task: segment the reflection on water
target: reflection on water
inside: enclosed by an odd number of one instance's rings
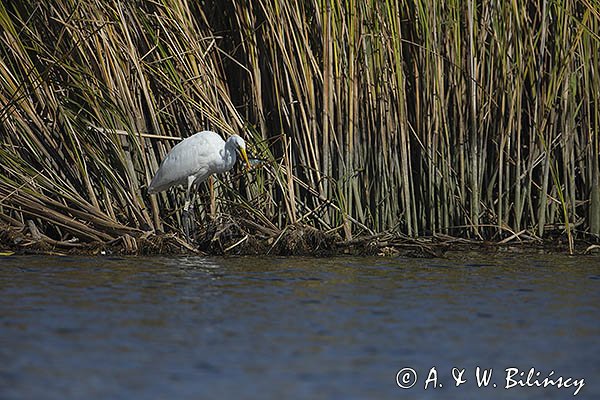
[[[505,387],[507,367],[524,371],[524,382],[531,367],[540,381],[553,370],[552,376],[586,380],[577,398],[600,398],[600,317],[600,259],[537,255],[524,256],[467,254],[448,259],[424,260],[368,258],[297,259],[275,258],[83,258],[5,257],[0,260],[0,399],[171,399],[228,398],[285,399],[492,398],[564,399],[572,397],[575,388]],[[395,374],[404,367],[413,367],[419,378],[413,389],[399,389]],[[476,367],[493,370],[489,387],[478,388],[474,374]],[[465,369],[463,377],[468,381],[456,388],[451,368]],[[424,391],[427,376],[432,379]]]

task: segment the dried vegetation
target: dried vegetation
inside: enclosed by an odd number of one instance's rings
[[[501,243],[538,242],[547,238],[563,241],[571,252],[577,239],[597,243],[600,232],[599,130],[600,126],[600,13],[594,1],[563,2],[546,0],[520,2],[323,0],[319,1],[89,1],[56,0],[0,3],[0,222],[3,246],[67,252],[110,248],[132,253],[185,251],[331,254],[341,247],[379,253],[388,238],[396,246],[457,239]],[[198,241],[193,247],[180,239],[181,193],[175,191],[150,197],[144,190],[161,159],[180,138],[206,128],[244,136],[264,163],[248,174],[237,172],[220,178],[213,201],[205,195],[200,201]]]

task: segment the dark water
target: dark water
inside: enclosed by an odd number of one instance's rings
[[[439,260],[356,258],[312,259],[253,258],[101,258],[0,257],[0,399],[394,399],[401,398],[448,399],[569,399],[577,389],[574,382],[585,381],[576,398],[600,399],[600,258],[563,256],[465,255]],[[532,381],[560,378],[571,387],[506,387],[508,373],[525,382],[532,367]],[[412,389],[401,389],[396,382],[398,370],[413,367],[419,379]],[[475,379],[476,367],[493,370],[488,386],[479,388]],[[464,369],[463,384],[456,388],[451,368]]]

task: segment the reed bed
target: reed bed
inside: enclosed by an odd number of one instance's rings
[[[246,175],[240,169],[217,180],[214,207],[198,207],[202,227],[225,215],[266,236],[276,237],[291,226],[306,226],[350,241],[361,236],[393,232],[411,237],[448,236],[503,242],[559,236],[571,245],[575,238],[600,236],[599,128],[600,124],[600,13],[595,1],[564,2],[547,0],[521,2],[320,0],[306,1],[254,0],[249,2],[169,0],[127,2],[60,0],[0,3],[0,224],[56,246],[75,247],[88,243],[121,243],[130,251],[156,232],[180,233],[182,193],[174,191],[150,197],[145,188],[168,150],[182,138],[203,129],[244,136],[255,156],[266,161]],[[210,204],[205,189],[199,204]]]

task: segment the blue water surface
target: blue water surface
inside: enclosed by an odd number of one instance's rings
[[[426,399],[600,399],[600,257],[499,254],[460,254],[441,259],[368,258],[207,258],[199,257],[105,258],[18,256],[0,258],[0,399],[394,399],[403,398]],[[477,369],[492,375],[487,385],[476,380]],[[545,388],[534,384],[550,376],[556,383]],[[568,387],[556,387],[559,376]],[[583,387],[573,396],[582,379]]]

